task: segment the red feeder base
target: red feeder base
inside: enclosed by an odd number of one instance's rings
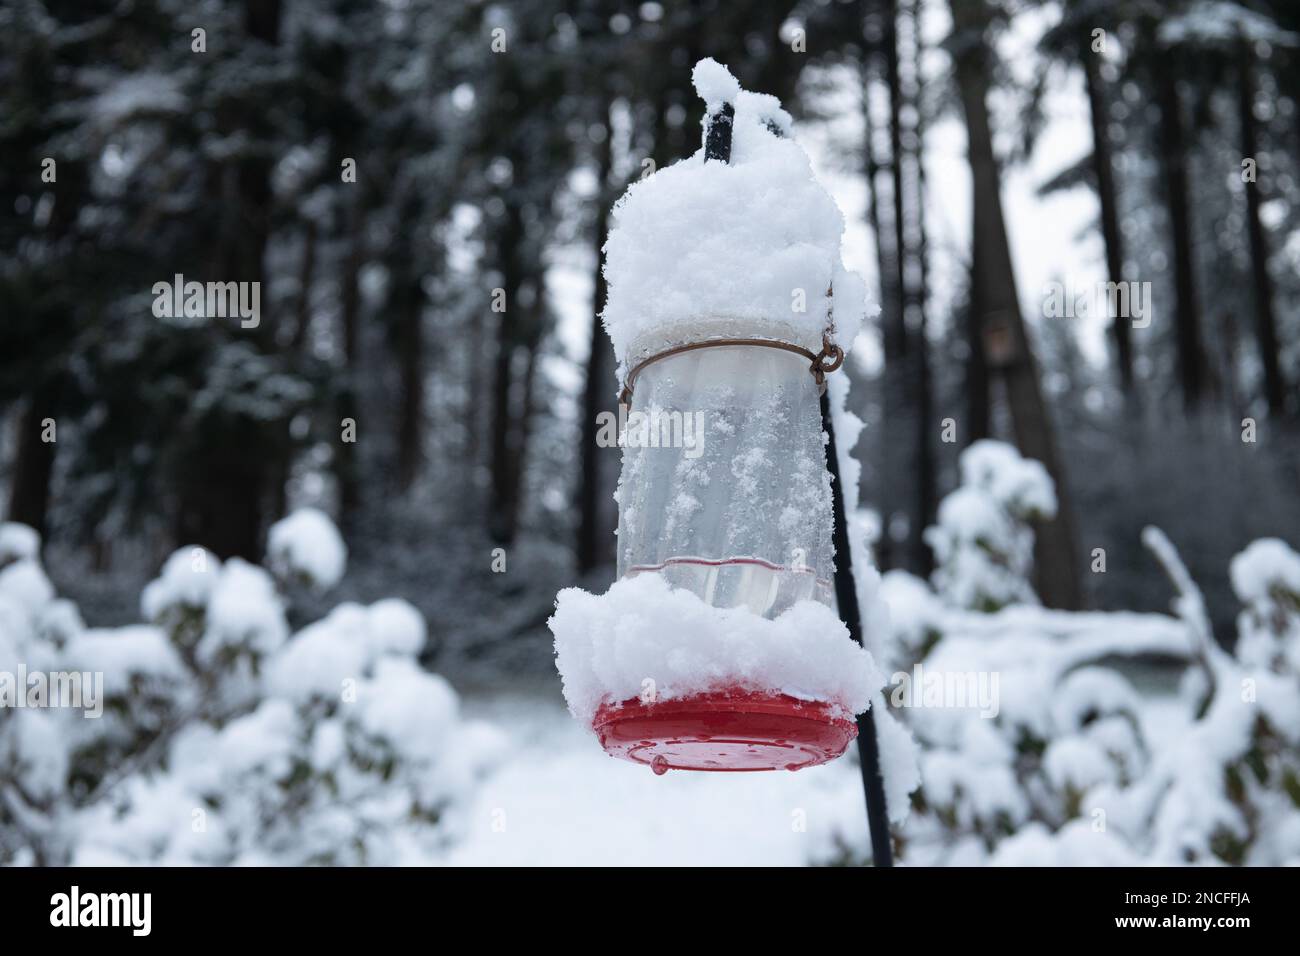
[[[618,705],[601,705],[592,725],[604,749],[611,755],[650,766],[658,775],[672,769],[707,771],[753,771],[783,769],[796,770],[826,762],[840,756],[857,734],[856,723],[826,703],[802,701],[792,697],[737,691],[710,694],[646,704],[635,698]]]

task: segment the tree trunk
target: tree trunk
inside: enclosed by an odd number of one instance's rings
[[[400,378],[397,437],[397,469],[398,487],[403,492],[409,491],[418,476],[422,460],[422,434],[424,419],[424,293],[417,274],[405,278],[403,285],[398,291],[396,340]]]
[[[177,510],[173,524],[180,543],[204,544],[222,558],[237,556],[253,562],[261,558],[266,504],[282,496],[273,483],[286,470],[278,464],[288,453],[288,422],[256,422],[244,417],[220,415],[205,422],[184,454],[177,483]],[[238,157],[222,177],[228,214],[220,224],[212,264],[212,275],[222,281],[259,283],[265,290],[265,256],[270,234],[272,159],[260,153]],[[273,46],[278,45],[281,20],[280,0],[244,0],[244,30],[249,37]],[[262,353],[275,350],[274,325],[264,313],[258,327],[233,333],[248,337]]]
[[[1072,610],[1081,605],[1078,557],[1071,500],[1040,385],[1038,371],[1019,304],[1000,194],[1000,174],[994,154],[986,99],[991,60],[982,38],[986,14],[982,4],[965,0],[950,0],[958,42],[955,55],[958,85],[968,134],[969,161],[972,173],[973,218],[972,233],[974,281],[972,307],[982,328],[986,360],[1001,374],[1005,384],[1016,443],[1022,454],[1042,462],[1055,483],[1059,507],[1057,518],[1037,528],[1035,552],[1039,594],[1045,605]]]
[[[56,443],[43,441],[43,420],[53,418],[51,402],[53,395],[48,385],[34,392],[18,420],[18,430],[7,520],[27,525],[37,531],[44,541],[47,531],[47,518],[56,448]]]
[[[1255,328],[1259,356],[1264,375],[1264,393],[1270,413],[1279,414],[1283,411],[1285,391],[1281,374],[1271,278],[1268,267],[1269,249],[1260,212],[1261,201],[1258,184],[1253,178],[1245,184],[1254,306]],[[1241,126],[1243,156],[1257,161],[1259,148],[1257,122],[1254,112],[1255,93],[1252,76],[1253,52],[1251,44],[1244,39],[1239,41],[1240,97],[1239,109]]]
[[[1081,49],[1094,145],[1092,163],[1100,208],[1100,220],[1105,248],[1108,279],[1117,284],[1123,281],[1123,242],[1119,219],[1118,204],[1108,126],[1108,112],[1098,58],[1090,49],[1090,33],[1083,38]],[[1126,397],[1132,397],[1134,390],[1133,355],[1129,317],[1113,315],[1111,327],[1121,387]]]
[[[316,272],[318,231],[316,223],[309,219],[304,223],[303,250],[298,279],[299,283],[299,293],[294,327],[290,347],[293,352],[300,353],[306,343],[310,328],[312,303],[311,296]]]
[[[914,532],[914,550],[918,573],[927,576],[933,569],[933,555],[924,542],[923,530],[935,522],[937,515],[937,479],[934,449],[934,415],[927,312],[929,272],[927,231],[925,224],[926,197],[924,163],[924,125],[920,72],[923,55],[920,16],[920,0],[913,0],[909,10],[913,40],[911,64],[914,81],[911,103],[916,118],[909,158],[914,175],[910,205],[914,216],[914,236],[918,283],[914,296],[918,325],[914,345],[916,371],[917,419],[916,444],[916,508],[918,519]]]
[[[525,395],[512,393],[523,391],[526,376],[516,376],[516,365],[526,365],[529,360],[528,312],[537,305],[534,301],[525,307],[521,294],[524,284],[523,248],[525,233],[522,208],[517,200],[507,203],[498,237],[497,252],[505,296],[505,310],[500,313],[491,389],[490,457],[491,489],[487,527],[491,539],[498,544],[511,544],[517,535],[522,473],[522,420]]]
[[[1186,160],[1180,103],[1176,83],[1176,62],[1173,56],[1165,52],[1163,62],[1156,71],[1160,108],[1159,140],[1173,250],[1177,363],[1184,404],[1189,411],[1195,409],[1205,398],[1207,371],[1201,336],[1198,298],[1196,294]]]
[[[990,437],[991,427],[989,385],[989,371],[984,352],[984,334],[981,311],[975,306],[982,294],[979,288],[980,278],[972,262],[969,283],[969,299],[964,312],[964,327],[967,350],[964,369],[963,384],[966,408],[966,438],[971,442]]]
[[[612,165],[612,132],[608,123],[609,103],[602,97],[601,121],[605,126],[606,135],[600,146],[597,162],[598,188],[596,197],[597,209],[594,238],[595,267],[593,279],[592,313],[589,339],[590,345],[583,398],[582,439],[578,499],[579,518],[576,548],[576,562],[579,573],[585,574],[614,560],[614,518],[609,484],[606,480],[608,469],[602,467],[603,459],[614,454],[611,450],[597,447],[599,413],[612,410],[613,380],[612,345],[600,319],[606,293],[606,284],[602,267],[602,248],[609,225],[610,196],[608,188]]]
[[[365,221],[358,199],[349,209],[347,252],[342,267],[340,297],[340,317],[343,360],[344,364],[337,401],[339,435],[335,460],[335,473],[338,486],[340,525],[345,534],[354,531],[361,504],[361,486],[356,441],[345,440],[344,430],[349,422],[353,424],[352,434],[347,436],[359,441],[362,427],[357,419],[359,409],[358,382],[360,374],[360,307],[359,273],[365,257],[364,234]]]
[[[874,147],[870,95],[871,67],[864,65],[865,162],[870,189],[868,212],[876,243],[880,276],[881,330],[884,364],[882,378],[883,431],[881,445],[881,479],[879,497],[882,526],[876,556],[882,569],[896,567],[917,570],[919,557],[913,545],[919,521],[913,497],[901,491],[911,485],[913,434],[908,421],[917,411],[913,400],[908,363],[908,331],[906,323],[905,207],[901,125],[902,93],[900,86],[896,0],[891,0],[872,16],[879,16],[879,51],[884,60],[884,72],[889,100],[888,112],[890,203],[881,202],[880,184],[884,167],[877,158]],[[892,536],[893,517],[901,512],[908,524],[908,539],[897,543]],[[870,34],[870,22],[864,22],[864,29]]]

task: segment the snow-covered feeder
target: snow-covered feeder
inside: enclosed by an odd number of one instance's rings
[[[704,145],[698,153],[631,186],[615,207],[604,267],[609,290],[603,317],[615,349],[621,381],[623,467],[619,484],[618,581],[602,596],[573,588],[560,592],[551,625],[567,701],[576,717],[589,723],[608,752],[656,769],[731,770],[797,769],[836,758],[856,735],[855,717],[882,683],[870,655],[852,639],[833,608],[832,481],[827,469],[821,408],[826,374],[837,369],[865,313],[865,286],[841,261],[842,214],[814,178],[805,152],[789,137],[790,119],[775,98],[744,92],[724,67],[707,59],[695,68],[695,86],[707,104]]]

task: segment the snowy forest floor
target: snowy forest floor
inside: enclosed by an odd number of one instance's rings
[[[476,792],[463,838],[442,862],[454,865],[745,865],[794,866],[838,861],[846,846],[861,855],[867,847],[865,808],[855,752],[829,764],[796,772],[735,774],[670,772],[658,778],[648,768],[606,756],[593,735],[567,715],[556,684],[541,684],[503,691],[464,690],[465,716],[487,719],[512,736],[514,749]],[[1157,748],[1177,729],[1180,705],[1172,696],[1144,696],[1143,729]]]

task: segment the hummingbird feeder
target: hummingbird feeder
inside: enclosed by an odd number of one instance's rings
[[[775,99],[742,91],[724,67],[706,59],[695,70],[696,86],[708,105],[702,151],[633,185],[615,208],[605,267],[610,289],[604,317],[620,363],[623,463],[618,492],[617,581],[604,596],[572,589],[561,592],[551,624],[569,706],[591,726],[606,752],[653,768],[710,771],[795,770],[838,758],[858,733],[857,720],[882,682],[869,655],[840,619],[835,562],[838,549],[847,563],[847,540],[832,542],[837,518],[844,519],[827,461],[827,378],[844,360],[837,340],[850,341],[865,312],[865,285],[840,262],[841,215],[788,134],[790,120]]]

